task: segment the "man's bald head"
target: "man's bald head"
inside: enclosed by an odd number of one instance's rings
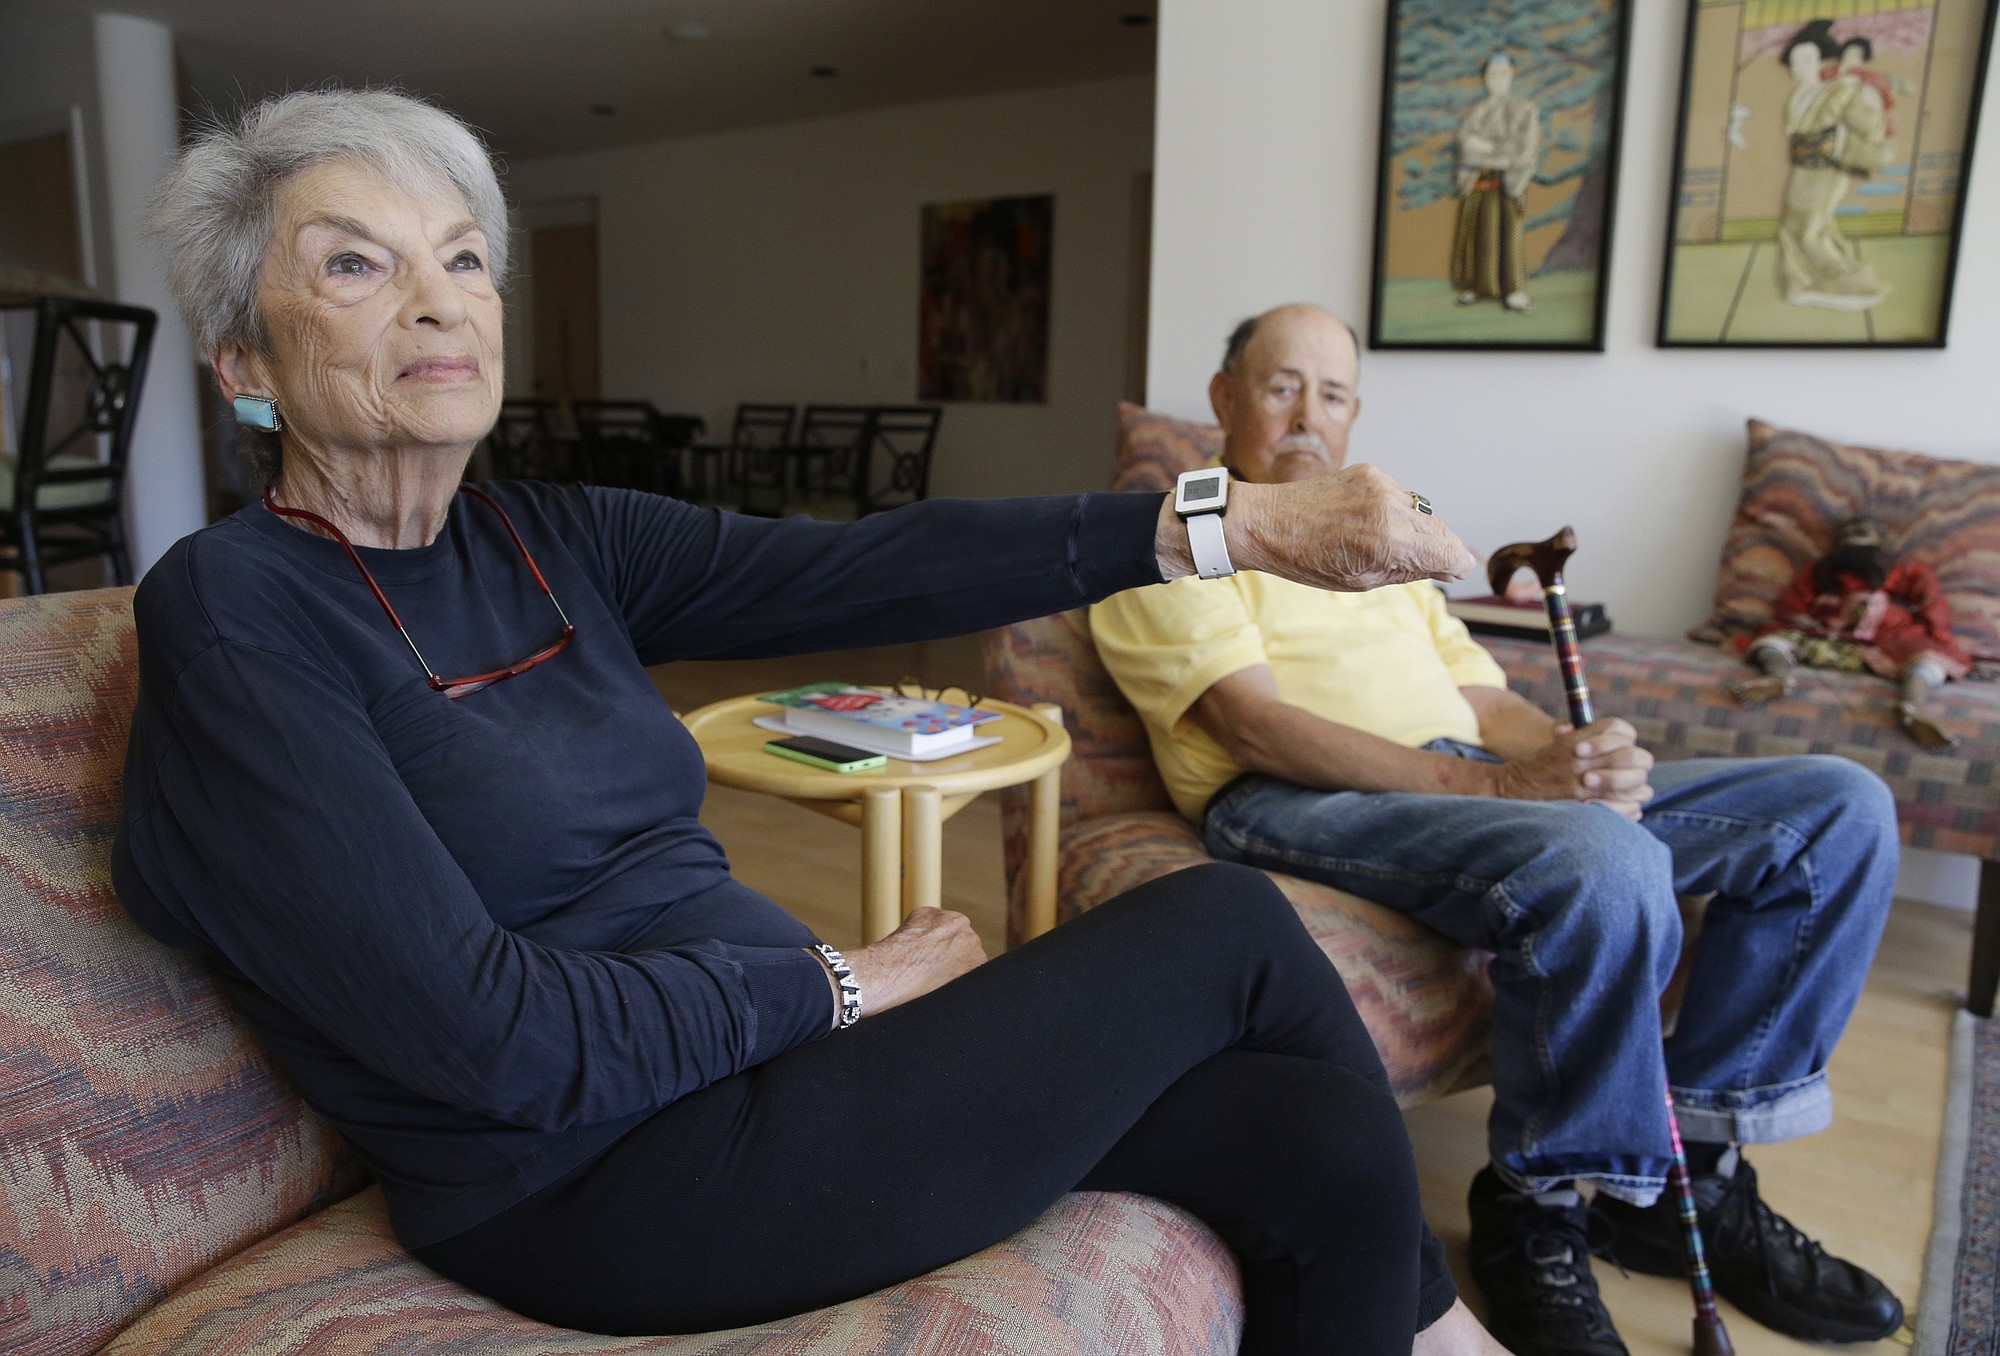
[[[1351,327],[1324,308],[1307,302],[1278,307],[1242,323],[1231,335],[1221,369],[1210,382],[1211,403],[1225,433],[1224,463],[1246,481],[1273,482],[1304,479],[1335,472],[1345,461],[1349,428],[1359,409],[1358,386],[1359,343]]]
[[[1244,319],[1232,331],[1226,342],[1224,355],[1219,371],[1232,372],[1238,369],[1250,341],[1265,318],[1277,312],[1273,310]],[[1357,367],[1360,348],[1358,336],[1352,326],[1334,316],[1347,331],[1357,356]],[[1278,310],[1302,309],[1325,311],[1312,303],[1293,303]]]

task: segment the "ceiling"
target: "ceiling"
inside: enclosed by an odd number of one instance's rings
[[[172,0],[120,0],[119,11],[156,19],[174,30],[186,78],[201,102],[225,109],[266,93],[332,82],[387,82],[436,99],[485,131],[497,152],[518,159],[921,101],[1151,73],[1154,65],[1154,0],[572,0]],[[666,36],[673,25],[696,25],[712,36],[687,42]],[[816,78],[813,67],[833,67],[837,75]]]

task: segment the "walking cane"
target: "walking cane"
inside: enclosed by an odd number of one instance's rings
[[[1594,713],[1562,572],[1564,563],[1577,547],[1574,531],[1567,525],[1552,537],[1539,543],[1518,543],[1498,549],[1489,560],[1488,581],[1493,594],[1501,596],[1509,579],[1523,566],[1532,569],[1541,585],[1553,643],[1559,663],[1570,722],[1579,731],[1594,723]],[[1677,1204],[1687,1256],[1689,1282],[1696,1312],[1693,1322],[1693,1350],[1697,1356],[1733,1356],[1733,1348],[1716,1306],[1670,1084],[1664,1093],[1673,1159],[1668,1184]]]

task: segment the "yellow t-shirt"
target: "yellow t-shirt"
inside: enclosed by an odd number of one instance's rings
[[[1260,572],[1245,571],[1219,580],[1182,579],[1120,593],[1093,607],[1089,616],[1097,650],[1122,691],[1145,720],[1157,764],[1180,812],[1197,823],[1213,793],[1241,772],[1221,746],[1187,717],[1190,708],[1217,680],[1262,663],[1271,667],[1280,699],[1325,719],[1414,748],[1442,737],[1478,744],[1478,719],[1459,688],[1507,685],[1501,668],[1445,609],[1443,594],[1425,581],[1356,594],[1323,591]]]

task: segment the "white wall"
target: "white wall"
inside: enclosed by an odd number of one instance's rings
[[[1573,592],[1605,603],[1622,631],[1674,635],[1704,616],[1742,465],[1744,419],[1750,415],[1850,441],[1983,461],[2000,461],[2000,418],[1991,413],[2000,375],[2000,84],[1988,79],[1947,351],[1661,350],[1653,346],[1668,203],[1684,14],[1684,0],[1635,0],[1605,354],[1366,353],[1353,457],[1377,462],[1430,498],[1477,551],[1575,525],[1581,545],[1568,574]],[[1205,388],[1229,328],[1240,318],[1286,300],[1327,303],[1366,333],[1386,0],[1161,0],[1148,402],[1178,414],[1207,416]]]
[[[1660,350],[1653,346],[1668,205],[1684,14],[1683,0],[1635,0],[1605,354],[1366,353],[1362,367],[1364,407],[1353,456],[1377,462],[1430,497],[1477,551],[1576,525],[1581,546],[1567,574],[1577,595],[1605,601],[1621,630],[1673,636],[1705,615],[1741,469],[1744,419],[1752,415],[1850,441],[2000,462],[2000,418],[1992,413],[2000,365],[2000,82],[1988,77],[1947,351]],[[1326,303],[1366,332],[1386,0],[1161,0],[1148,403],[1182,415],[1207,417],[1205,388],[1229,328],[1241,317],[1294,298]],[[1972,861],[1911,851],[1899,889],[1915,897],[1969,905],[1975,880]]]
[[[924,203],[1041,193],[1055,194],[1049,401],[1044,405],[956,404],[947,406],[933,468],[933,494],[982,496],[1102,488],[1112,463],[1112,406],[1122,393],[1133,176],[1151,165],[1153,92],[1150,79],[1130,79],[884,110],[520,163],[509,170],[508,193],[517,204],[594,195],[600,235],[604,394],[646,397],[665,408],[701,414],[721,436],[738,401],[895,403],[915,400],[920,210]]]

